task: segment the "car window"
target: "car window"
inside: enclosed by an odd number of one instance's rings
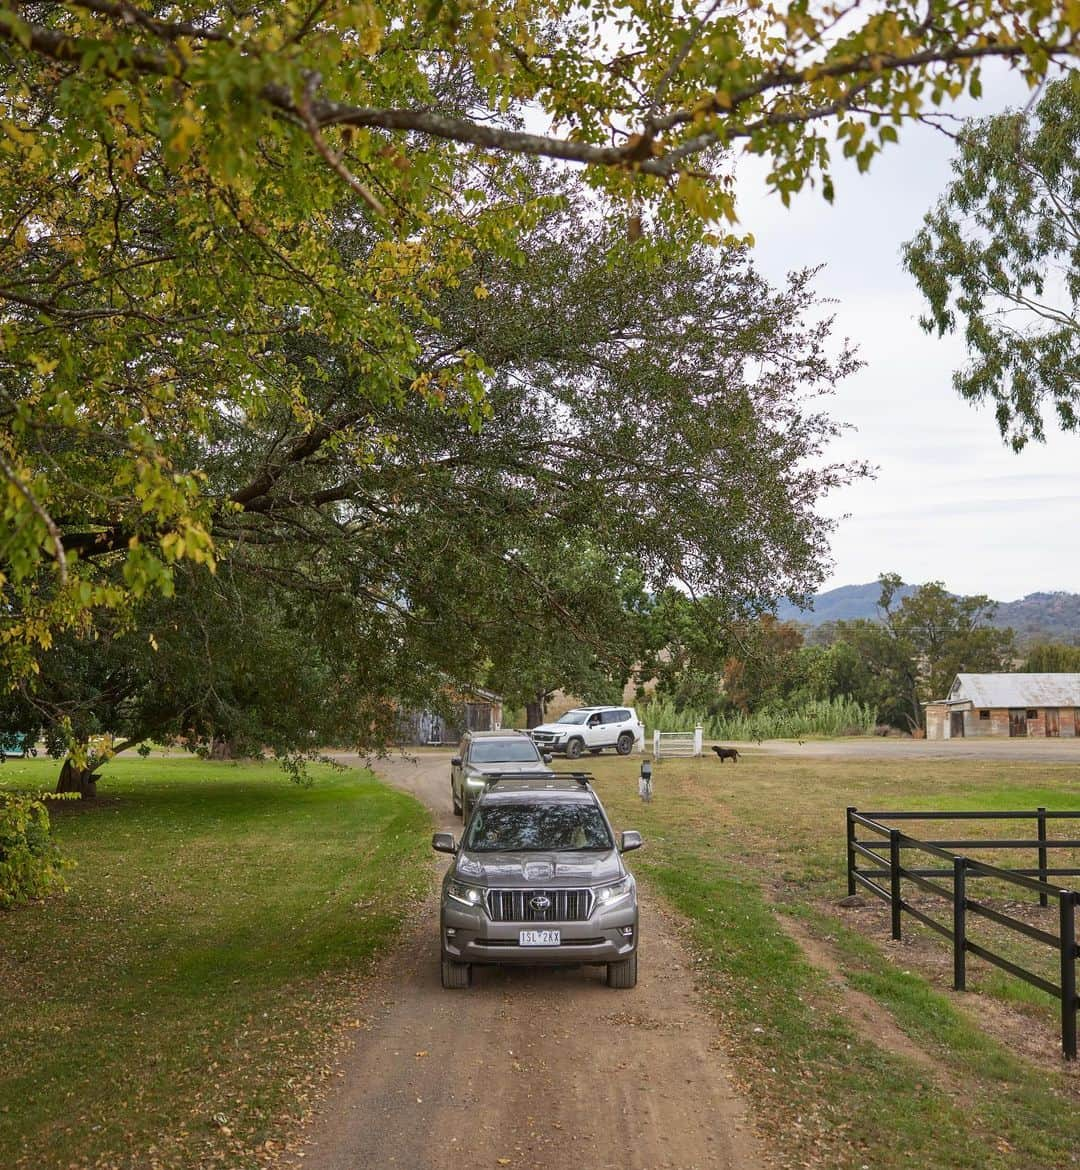
[[[465,850],[477,852],[518,851],[609,851],[614,847],[609,829],[599,810],[591,803],[563,802],[496,804],[479,807],[469,825]]]
[[[522,738],[511,740],[495,740],[489,741],[477,740],[472,743],[469,760],[473,763],[497,763],[538,762],[540,757],[537,749],[530,739]]]
[[[606,712],[604,718],[605,723],[621,723],[627,721],[630,716],[628,711],[624,709],[614,709]]]
[[[585,711],[569,711],[560,717],[556,722],[560,724],[580,724],[585,723],[588,718],[589,713]]]

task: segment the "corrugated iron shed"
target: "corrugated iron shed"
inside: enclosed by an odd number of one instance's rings
[[[951,704],[969,702],[979,708],[1009,708],[1080,707],[1080,673],[961,673],[956,676],[946,702]]]

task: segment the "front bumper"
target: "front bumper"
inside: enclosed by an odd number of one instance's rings
[[[568,737],[564,737],[558,740],[550,739],[546,739],[541,736],[533,735],[531,738],[538,748],[544,751],[556,751],[565,750]]]
[[[636,949],[638,936],[638,916],[636,904],[632,902],[606,910],[598,907],[588,920],[571,922],[493,922],[483,909],[447,902],[442,907],[440,931],[443,956],[457,961],[480,964],[519,964],[528,965],[601,964],[628,959]],[[550,947],[520,946],[519,939],[520,930],[559,929],[562,944]]]

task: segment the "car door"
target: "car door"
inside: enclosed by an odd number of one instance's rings
[[[627,730],[634,730],[631,725],[632,720],[628,710],[620,708],[612,710],[609,714],[610,745],[615,746],[620,735]]]
[[[605,729],[602,712],[594,712],[589,715],[584,726],[584,733],[586,748],[599,748],[604,744]]]
[[[463,795],[465,771],[470,743],[469,737],[467,736],[461,740],[454,758],[460,762],[451,765],[451,775],[452,789],[456,800],[460,802]]]

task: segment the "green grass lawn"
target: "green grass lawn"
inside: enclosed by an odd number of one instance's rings
[[[869,925],[887,913],[884,907],[851,912],[835,905],[845,893],[844,808],[1080,808],[1080,779],[1074,766],[1000,762],[898,760],[894,762],[771,757],[748,749],[734,767],[710,759],[664,762],[655,769],[653,803],[643,806],[637,795],[638,762],[607,757],[590,760],[600,793],[618,827],[640,828],[647,844],[631,866],[689,920],[691,946],[741,1084],[780,1166],[826,1166],[840,1170],[975,1170],[1055,1170],[1080,1165],[1077,1120],[1080,1078],[1057,1057],[1055,1002],[972,958],[968,983],[978,994],[959,996],[948,989],[949,955],[943,940],[921,938],[910,919],[903,926],[914,942],[891,946]],[[782,925],[789,917],[824,943],[843,972],[844,983],[863,992],[929,1057],[924,1061],[882,1048],[851,1020],[845,987],[810,963]],[[1026,1059],[1002,1030],[983,1030],[978,1021],[995,995],[1007,995],[1012,1010],[1030,1013],[1031,1030],[1045,1041],[1045,1057]]]
[[[373,956],[396,933],[406,909],[429,881],[428,815],[416,802],[359,772],[316,768],[314,786],[299,789],[273,764],[210,763],[189,757],[114,760],[103,772],[97,801],[52,806],[55,836],[65,854],[76,861],[68,893],[0,916],[0,1166],[42,1169],[73,1166],[254,1167],[273,1150],[282,1118],[303,1113],[319,1065]],[[55,761],[12,761],[0,770],[0,783],[9,788],[52,787]]]

